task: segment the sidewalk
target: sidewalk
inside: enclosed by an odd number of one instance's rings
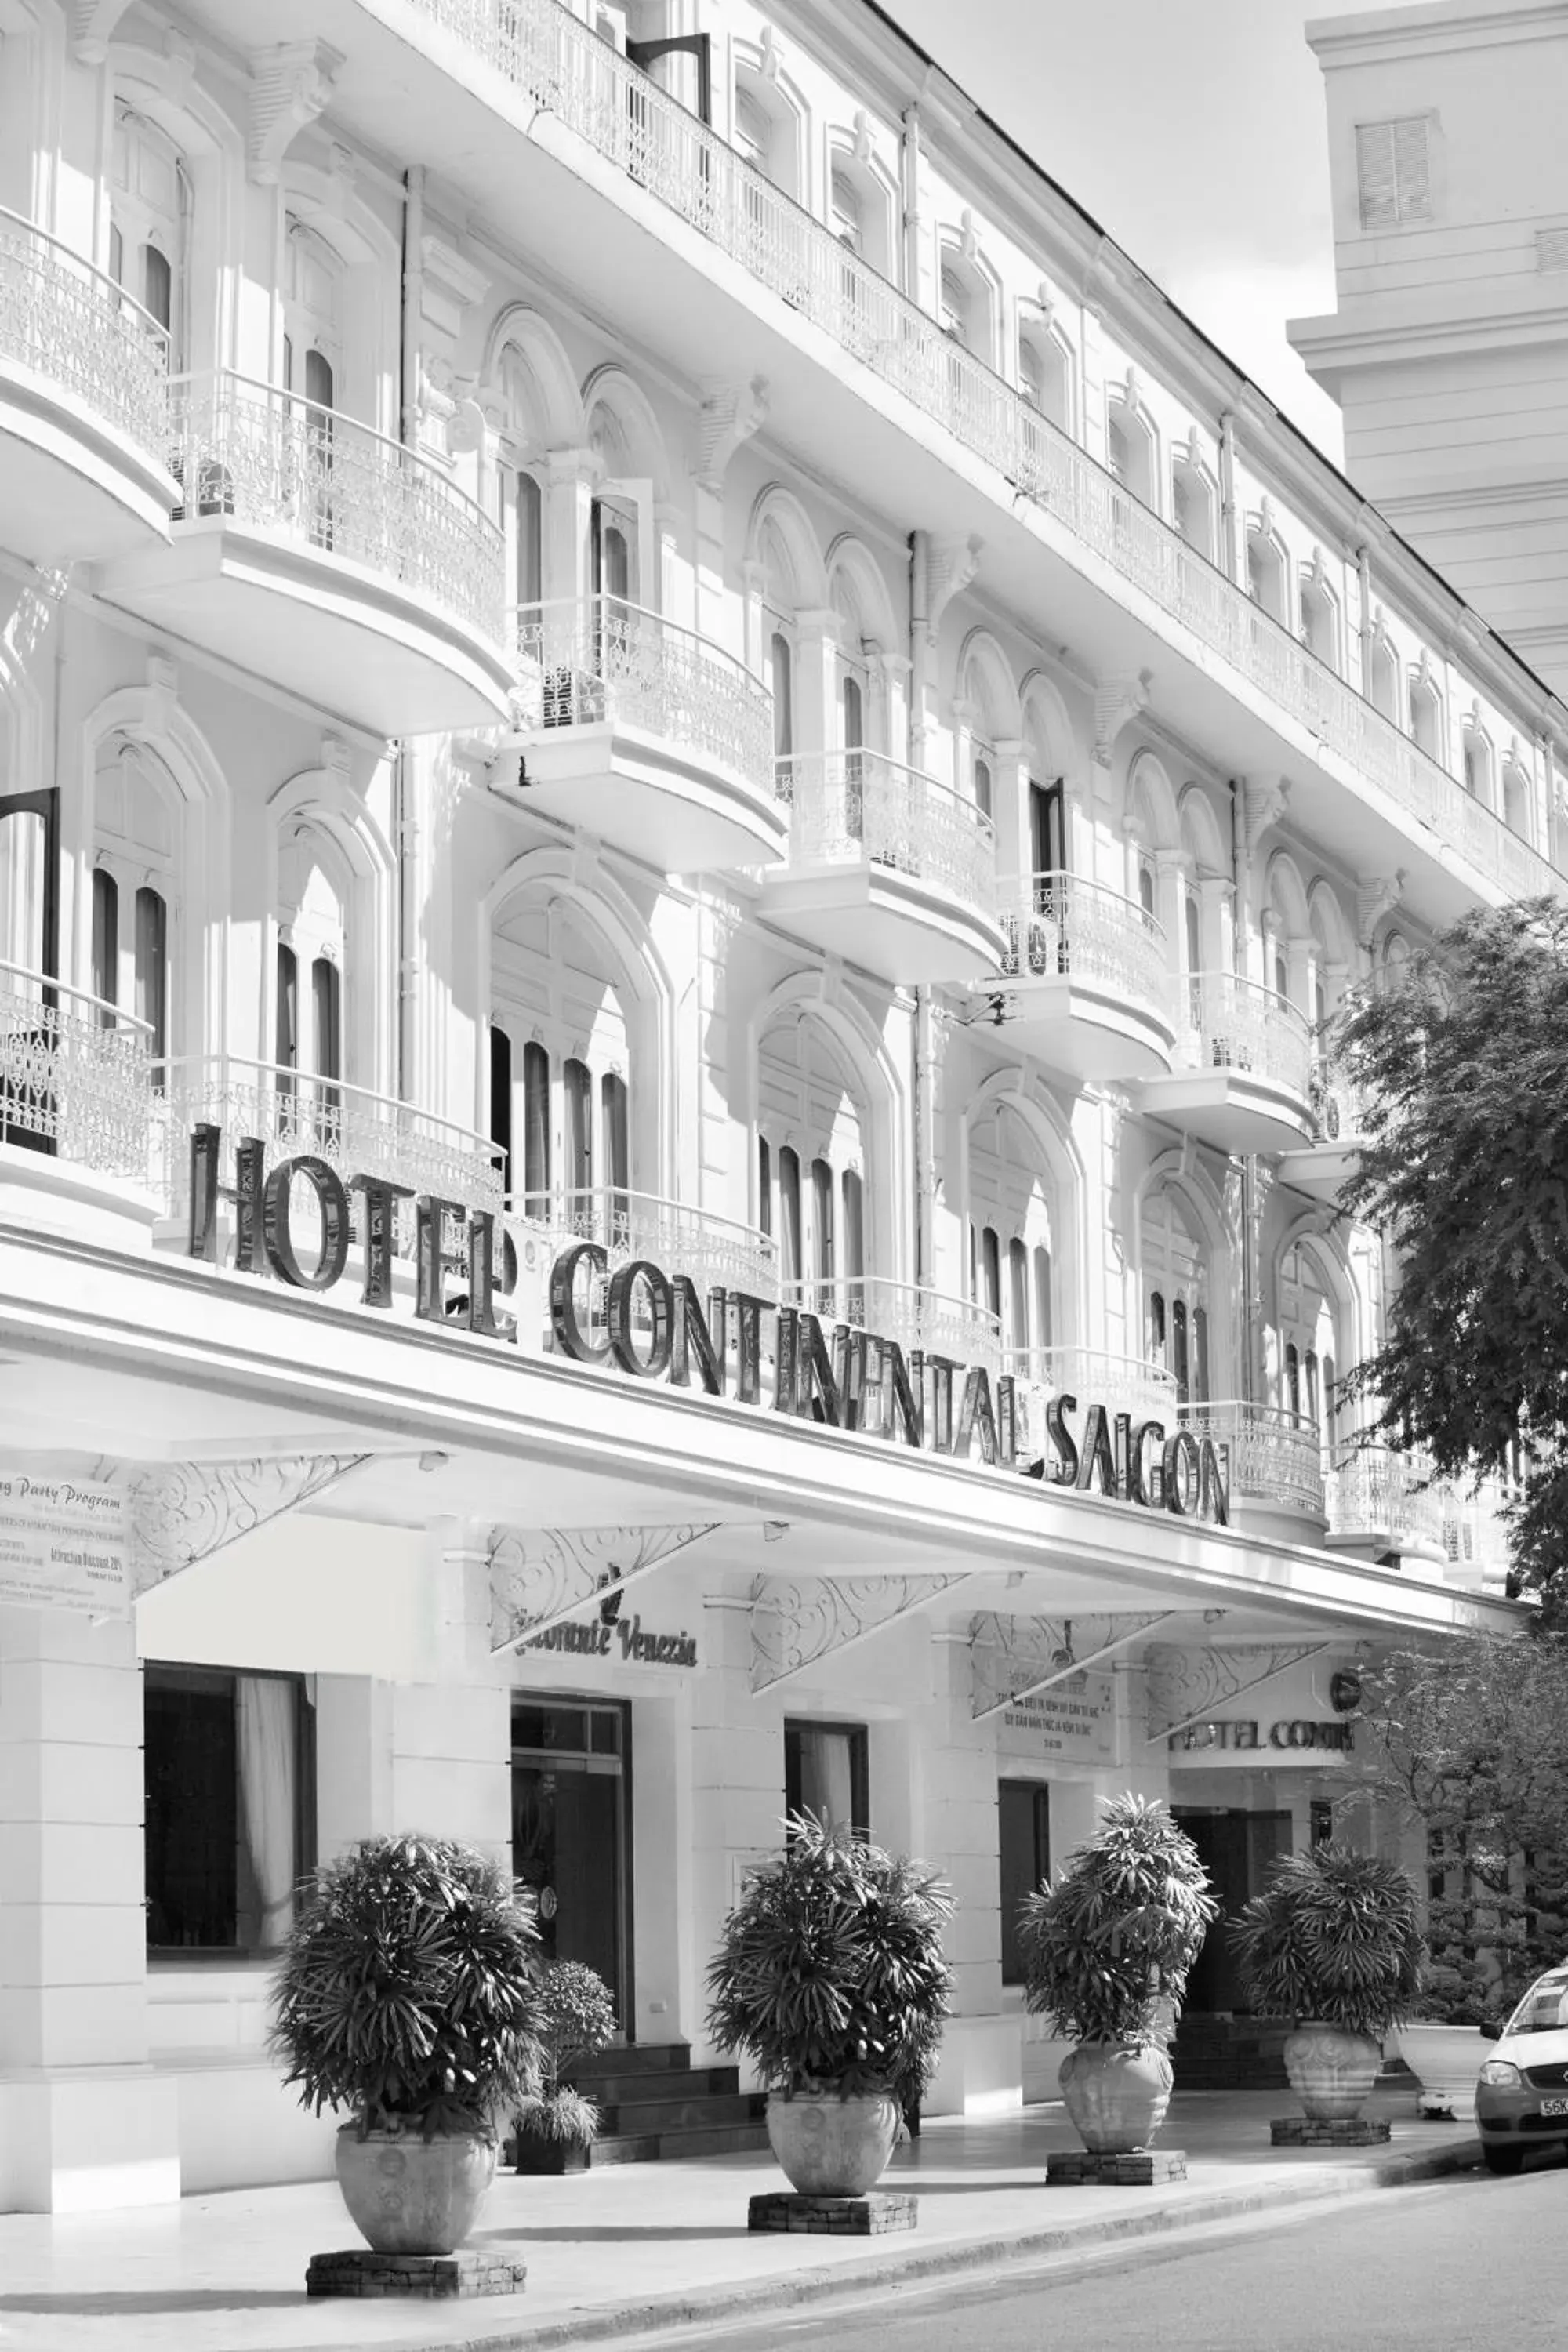
[[[898,2149],[885,2184],[910,2188],[920,2198],[920,2227],[907,2235],[858,2241],[747,2235],[748,2196],[784,2181],[768,2156],[609,2168],[569,2179],[497,2178],[476,2239],[523,2252],[530,2270],[525,2295],[444,2305],[306,2301],[302,2282],[309,2255],[357,2242],[332,2183],[191,2198],[177,2207],[102,2217],[0,2216],[0,2352],[346,2352],[477,2351],[579,2342],[786,2304],[1023,2255],[1046,2254],[1466,2168],[1478,2155],[1469,2126],[1417,2119],[1413,2092],[1379,2095],[1373,2109],[1393,2122],[1392,2145],[1364,2151],[1270,2150],[1268,2118],[1296,2110],[1289,2092],[1191,2094],[1174,2099],[1159,2144],[1188,2151],[1189,2179],[1150,2189],[1043,2188],[1047,2151],[1079,2145],[1058,2105],[986,2122],[931,2121],[919,2142]]]

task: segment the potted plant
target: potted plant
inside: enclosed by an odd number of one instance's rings
[[[601,2127],[597,2105],[565,2078],[582,2059],[596,2054],[611,2045],[618,2029],[613,1997],[604,1979],[588,1965],[572,1961],[553,1961],[540,1979],[536,2025],[542,2053],[537,2089],[520,2103],[516,2122],[516,2168],[519,2172],[555,2174],[583,2169]]]
[[[1129,1794],[1107,1801],[1100,1830],[1069,1854],[1060,1874],[1026,1899],[1019,1916],[1027,2008],[1075,2042],[1058,2076],[1068,2116],[1090,2152],[1124,2152],[1148,2147],[1166,2113],[1173,2077],[1164,2044],[1171,2017],[1217,1907],[1195,1847],[1162,1803]]]
[[[769,2146],[795,2189],[816,2195],[858,2196],[872,2187],[888,2163],[903,2108],[916,2106],[934,2067],[952,1980],[942,1953],[942,1931],[954,1906],[946,1886],[922,1864],[889,1854],[807,1813],[787,1819],[785,1852],[751,1874],[708,1970],[710,2033],[719,2048],[750,2057],[766,2091]]]
[[[1281,1859],[1265,1890],[1245,1906],[1230,1928],[1244,1982],[1258,2010],[1294,2021],[1283,2052],[1288,2076],[1310,2119],[1330,2121],[1359,2117],[1381,2067],[1383,2037],[1411,2012],[1422,1984],[1426,1956],[1417,1889],[1408,1874],[1392,1862],[1329,1843]]]
[[[318,1871],[303,1897],[276,1977],[270,2044],[307,2107],[351,2111],[336,2139],[336,2174],[352,2218],[373,2249],[386,2253],[449,2253],[467,2237],[495,2171],[497,2113],[532,2089],[540,2067],[533,1914],[511,1879],[483,1853],[450,1841],[405,1836],[367,1839]]]

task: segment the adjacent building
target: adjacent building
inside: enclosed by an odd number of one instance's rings
[[[1390,520],[1560,694],[1568,684],[1568,173],[1561,141],[1561,96],[1568,73],[1568,7],[1560,0],[1443,0],[1321,20],[1307,28],[1326,82],[1338,309],[1330,316],[1294,321],[1290,336],[1310,371],[1343,408],[1348,470]]]
[[[708,0],[276,0],[262,28],[243,1],[0,0],[0,1344],[8,1387],[0,1550],[0,2207],[79,2210],[326,2169],[331,2130],[293,2108],[262,2048],[267,1971],[310,1861],[379,1829],[461,1834],[510,1857],[538,1895],[545,1947],[603,1969],[632,2042],[703,2047],[703,1962],[746,1868],[805,1803],[933,1858],[955,1883],[957,2003],[932,2105],[983,2114],[1042,2087],[1051,2056],[1021,2015],[1016,1901],[1123,1786],[1170,1797],[1233,1903],[1355,1790],[1357,1670],[1389,1640],[1511,1624],[1489,1506],[1356,1444],[1337,1381],[1376,1342],[1393,1270],[1335,1205],[1362,1118],[1326,1045],[1335,1008],[1464,908],[1563,887],[1563,704],[1097,228],[873,7]],[[1194,2006],[1234,2008],[1217,1942]]]

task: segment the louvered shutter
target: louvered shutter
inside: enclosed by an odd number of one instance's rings
[[[1403,222],[1429,220],[1432,216],[1428,152],[1428,124],[1425,116],[1400,120],[1392,126],[1398,218]]]
[[[1386,122],[1356,126],[1356,147],[1361,223],[1363,229],[1395,225],[1398,217],[1394,157],[1394,125]]]

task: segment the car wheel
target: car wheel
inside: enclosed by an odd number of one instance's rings
[[[1482,2161],[1489,2173],[1494,2176],[1511,2177],[1520,2174],[1525,2152],[1520,2147],[1484,2147],[1482,2150]]]

